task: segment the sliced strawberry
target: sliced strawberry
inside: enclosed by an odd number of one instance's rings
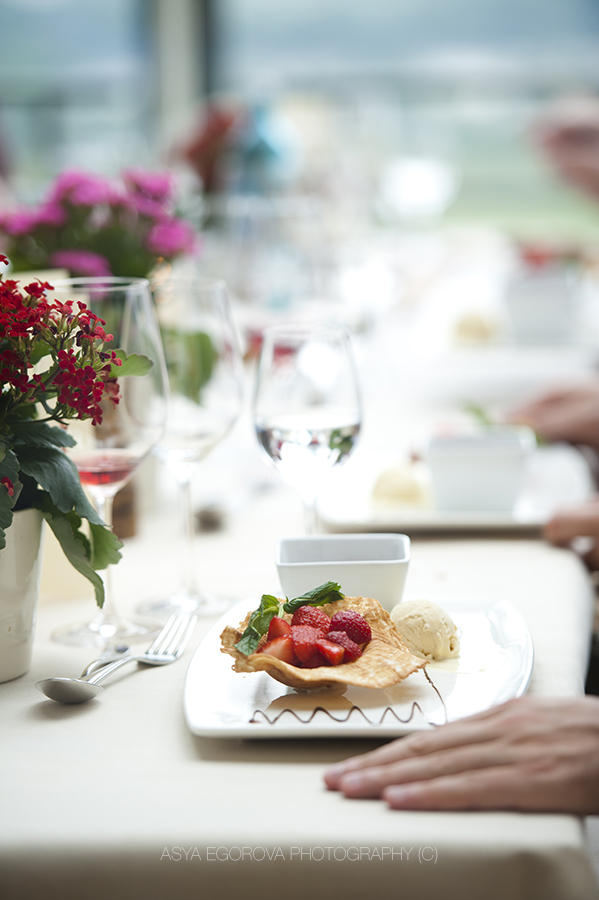
[[[352,662],[359,658],[362,654],[362,651],[359,645],[352,640],[345,631],[329,631],[326,636],[326,640],[340,645],[345,650],[344,662]]]
[[[284,634],[268,642],[258,651],[276,658],[292,665],[298,666],[299,662],[294,650],[293,640],[290,634]]]
[[[323,658],[318,648],[317,643],[323,636],[322,632],[315,628],[303,625],[297,626],[291,626],[291,635],[293,642],[293,648],[300,664],[306,667],[314,667],[323,664]]]
[[[345,649],[339,644],[329,640],[327,638],[323,638],[318,641],[317,646],[319,650],[329,664],[335,666],[343,663],[345,655]]]
[[[287,621],[281,617],[275,616],[270,623],[267,635],[267,640],[269,641],[286,634],[290,634],[291,627]]]
[[[305,605],[297,609],[294,613],[291,622],[292,626],[309,626],[317,629],[325,634],[329,629],[331,620],[321,609],[309,605]]]
[[[370,626],[363,616],[354,610],[346,610],[337,613],[333,616],[330,622],[330,630],[337,632],[345,632],[352,641],[359,645],[363,645],[369,642],[372,638],[372,634]]]

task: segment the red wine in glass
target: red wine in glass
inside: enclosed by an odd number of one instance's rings
[[[82,483],[91,486],[101,486],[118,485],[127,481],[130,477],[138,464],[139,460],[134,456],[118,451],[112,454],[108,450],[99,454],[92,454],[74,458]]]

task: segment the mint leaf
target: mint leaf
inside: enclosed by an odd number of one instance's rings
[[[76,467],[72,461],[61,450],[54,448],[31,448],[19,445],[17,452],[22,471],[34,478],[49,495],[52,501],[61,512],[66,514],[73,509],[81,516],[98,525],[104,524],[84,493]]]
[[[292,613],[302,606],[309,605],[317,607],[342,599],[344,595],[341,591],[339,584],[329,581],[307,592],[301,596],[292,600],[287,600],[283,606],[283,612]]]
[[[147,375],[153,368],[154,362],[146,356],[142,355],[134,354],[127,355],[124,350],[119,349],[115,351],[117,357],[122,361],[120,367],[113,363],[111,365],[110,377],[115,378],[126,376],[140,376]]]
[[[239,641],[235,644],[236,648],[245,655],[249,655],[257,649],[261,637],[267,633],[270,623],[275,616],[280,616],[283,612],[292,613],[303,605],[321,606],[344,598],[339,585],[333,582],[328,582],[307,592],[300,597],[282,603],[275,597],[271,595],[263,595],[259,607],[251,615],[247,626]]]
[[[260,639],[268,630],[270,623],[274,617],[280,614],[281,605],[278,599],[271,595],[262,595],[260,606],[251,615],[247,626],[242,636],[235,646],[239,651],[245,655],[249,655],[257,649]]]
[[[58,540],[65,555],[74,568],[90,581],[94,588],[97,605],[101,608],[104,603],[105,595],[103,582],[92,566],[92,552],[90,543],[86,536],[78,529],[82,519],[74,512],[64,513],[53,503],[49,494],[44,491],[37,491],[34,506],[39,509]]]

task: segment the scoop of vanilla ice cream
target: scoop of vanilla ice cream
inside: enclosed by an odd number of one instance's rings
[[[456,627],[450,616],[438,605],[425,599],[398,603],[393,609],[390,616],[408,647],[413,653],[430,660],[441,660],[458,656],[460,648]]]

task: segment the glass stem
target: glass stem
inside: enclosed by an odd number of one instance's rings
[[[304,511],[304,521],[306,533],[309,535],[317,534],[318,529],[317,496],[314,487],[305,488],[302,494],[302,498]]]
[[[96,620],[103,623],[108,622],[112,622],[117,623],[121,621],[115,605],[114,594],[112,580],[112,565],[103,570],[101,575],[105,591],[105,598],[103,607],[99,610],[96,616]],[[112,530],[113,520],[113,496],[106,496],[102,494],[93,496],[94,504],[99,516],[110,530]]]
[[[195,534],[192,491],[192,479],[191,474],[187,477],[178,479],[179,487],[180,516],[181,526],[181,539],[185,548],[185,555],[183,573],[179,594],[193,596],[198,593],[195,572],[194,535]]]

